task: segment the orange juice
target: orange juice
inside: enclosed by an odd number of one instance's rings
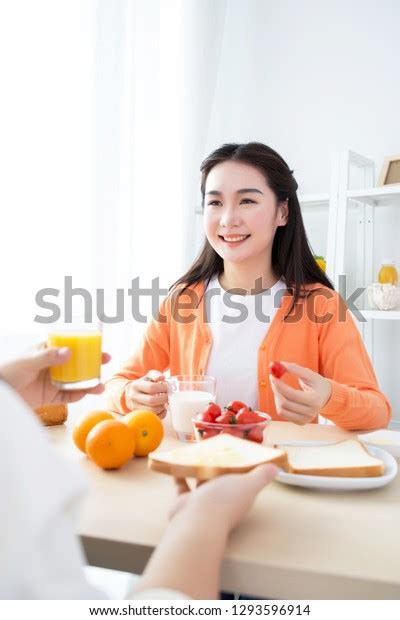
[[[398,279],[398,273],[392,261],[384,261],[382,265],[378,274],[378,282],[381,284],[391,284],[397,287]]]
[[[71,352],[71,358],[64,364],[59,366],[55,366],[50,369],[51,380],[58,384],[74,384],[78,387],[91,387],[99,382],[101,369],[102,347],[102,337],[100,332],[95,331],[69,332],[56,331],[48,335],[48,346],[53,347],[68,347]],[[91,386],[77,386],[77,382],[90,382]]]

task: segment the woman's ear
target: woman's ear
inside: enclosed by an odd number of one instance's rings
[[[288,198],[284,201],[279,203],[278,208],[278,226],[284,226],[287,224],[289,211]]]

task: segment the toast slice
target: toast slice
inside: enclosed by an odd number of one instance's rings
[[[286,453],[282,450],[265,446],[227,434],[221,434],[214,437],[195,443],[164,452],[150,454],[148,460],[149,468],[164,473],[180,478],[195,478],[199,480],[208,480],[216,476],[229,473],[240,473],[249,471],[261,463],[273,463],[286,469],[288,468]]]
[[[289,469],[292,473],[316,476],[343,477],[376,477],[384,474],[384,463],[379,459],[370,455],[362,444],[358,441],[352,439],[343,441],[335,444],[322,446],[287,446],[281,445],[278,447],[287,452],[289,464]]]

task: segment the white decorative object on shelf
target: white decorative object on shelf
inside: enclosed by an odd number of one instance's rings
[[[392,284],[383,284],[375,283],[367,286],[367,295],[369,307],[373,310],[394,310],[400,308],[400,289]]]

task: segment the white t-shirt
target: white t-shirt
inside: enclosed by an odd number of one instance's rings
[[[284,281],[280,280],[268,290],[256,295],[234,295],[224,290],[219,283],[217,275],[208,284],[205,301],[208,326],[211,332],[213,341],[205,374],[213,376],[217,379],[217,402],[223,407],[233,400],[240,400],[254,409],[258,409],[258,350],[280,305],[282,296],[286,289]],[[233,317],[236,321],[231,323]]]
[[[0,380],[0,485],[1,499],[0,522],[0,599],[106,599],[105,595],[93,587],[86,581],[83,570],[85,559],[79,540],[74,533],[72,524],[73,510],[87,488],[81,471],[71,463],[62,459],[55,451],[32,412],[7,384]],[[148,600],[190,598],[181,593],[161,589],[143,591],[128,597]]]

